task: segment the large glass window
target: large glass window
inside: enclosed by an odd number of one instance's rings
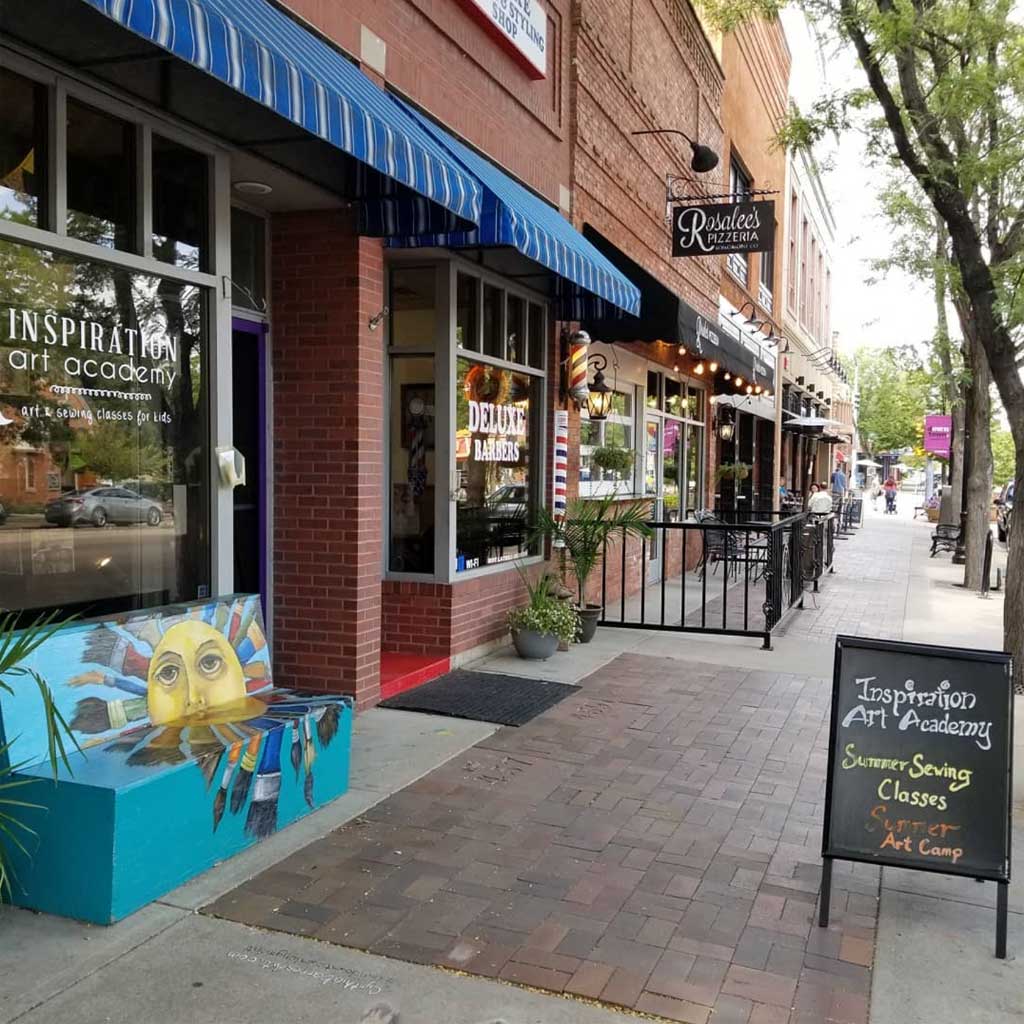
[[[129,272],[0,240],[0,590],[3,605],[17,610],[55,609],[97,614],[203,597],[209,593],[207,310],[207,291],[156,276]]]
[[[267,310],[266,291],[266,222],[264,218],[238,208],[231,208],[231,252],[232,302],[236,306],[263,313]]]
[[[397,267],[392,270],[390,282],[390,314],[392,346],[433,348],[435,343],[436,303],[436,271],[433,266],[423,267]]]
[[[730,193],[733,202],[742,202],[751,199],[752,179],[734,159],[730,163]],[[730,271],[744,285],[748,284],[749,274],[748,257],[746,253],[730,253],[727,257],[727,264]]]
[[[614,391],[610,411],[605,421],[591,421],[585,408],[581,410],[579,494],[583,497],[610,494],[633,494],[635,484],[634,390]],[[616,455],[606,458],[609,449],[620,449],[633,457],[633,462],[627,466],[625,457],[618,456],[618,465],[614,464]]]
[[[545,370],[546,344],[546,320],[544,307],[531,303],[529,307],[529,365],[534,368]]]
[[[136,211],[135,126],[70,98],[67,102],[67,234],[74,238],[120,250],[134,251],[137,247],[135,235]]]
[[[152,180],[153,256],[161,261],[194,270],[204,271],[208,270],[208,193],[209,157],[154,133],[152,137]]]
[[[537,447],[542,407],[542,378],[462,357],[457,358],[455,455],[457,482],[455,571],[462,572],[490,564],[514,560],[530,553],[529,532],[539,491],[539,465]]]
[[[0,219],[42,227],[46,225],[44,204],[46,191],[45,182],[47,163],[47,108],[45,87],[0,68]]]
[[[460,273],[457,276],[456,321],[456,343],[458,347],[473,351],[479,351],[479,279]]]
[[[500,359],[506,359],[504,340],[503,327],[504,300],[505,294],[503,290],[488,283],[483,284],[483,350],[484,354]]]

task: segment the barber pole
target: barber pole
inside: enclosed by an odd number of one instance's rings
[[[567,504],[566,489],[568,450],[569,415],[567,410],[556,410],[554,414],[553,502],[552,510],[555,518],[560,521],[565,517]],[[555,540],[554,546],[559,547],[563,546],[562,540]]]
[[[583,406],[586,402],[589,395],[589,390],[587,380],[587,368],[588,352],[590,339],[586,332],[580,331],[573,335],[573,339],[570,344],[568,368],[568,395],[579,406]]]

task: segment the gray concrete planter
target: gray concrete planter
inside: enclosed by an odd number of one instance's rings
[[[554,654],[558,647],[558,637],[553,634],[543,634],[528,630],[512,630],[513,644],[518,655],[522,658],[529,660],[546,660]]]
[[[594,637],[602,610],[601,606],[589,604],[577,611],[580,619],[580,628],[578,639],[580,643],[589,643]]]

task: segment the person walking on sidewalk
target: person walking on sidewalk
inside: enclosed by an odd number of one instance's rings
[[[885,512],[888,514],[896,514],[896,505],[897,485],[893,477],[891,476],[886,479],[883,488],[885,499]]]
[[[837,465],[831,476],[831,486],[832,494],[842,499],[845,495],[848,486],[846,476],[841,465]]]

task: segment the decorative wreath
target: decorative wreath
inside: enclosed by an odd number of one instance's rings
[[[506,371],[478,363],[467,372],[464,383],[464,393],[469,400],[497,404],[505,404],[509,396],[511,385],[511,375]]]

